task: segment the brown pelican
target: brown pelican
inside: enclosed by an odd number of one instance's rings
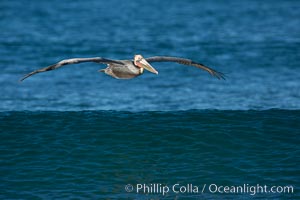
[[[204,70],[219,79],[225,79],[224,74],[208,67],[204,65],[193,61],[189,59],[181,58],[177,57],[157,56],[146,58],[144,58],[140,55],[135,55],[133,60],[113,60],[99,57],[87,58],[75,58],[63,60],[57,63],[44,68],[39,69],[32,72],[26,75],[19,80],[21,81],[35,74],[48,71],[57,69],[65,65],[72,64],[76,64],[84,62],[92,62],[104,64],[107,64],[107,68],[99,70],[99,71],[118,79],[129,79],[134,78],[142,74],[145,69],[155,74],[158,74],[157,70],[148,63],[157,62],[176,62],[180,64],[193,66]]]

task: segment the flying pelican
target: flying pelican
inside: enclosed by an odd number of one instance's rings
[[[35,74],[48,71],[57,69],[63,66],[71,64],[76,64],[84,62],[93,62],[97,63],[106,64],[107,68],[99,70],[99,71],[118,79],[129,79],[134,78],[142,74],[145,69],[155,74],[159,74],[157,70],[148,63],[155,62],[176,62],[180,64],[193,66],[204,70],[219,79],[225,79],[224,74],[206,66],[188,59],[176,57],[160,56],[156,56],[147,58],[143,58],[143,56],[139,55],[135,55],[133,60],[113,60],[99,57],[85,58],[75,58],[63,60],[57,63],[44,68],[39,69],[32,72],[26,75],[19,80],[21,81]]]

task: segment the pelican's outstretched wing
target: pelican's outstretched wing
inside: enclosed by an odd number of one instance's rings
[[[26,75],[22,78],[19,80],[22,81],[30,76],[31,76],[38,73],[48,71],[57,69],[65,65],[72,64],[76,64],[84,62],[93,62],[106,64],[109,63],[123,64],[124,63],[115,60],[111,60],[99,57],[95,57],[91,58],[78,58],[66,59],[61,61],[57,63],[44,68],[39,69],[32,72]]]
[[[219,79],[224,79],[225,81],[225,76],[224,74],[206,66],[200,63],[195,62],[189,59],[182,58],[176,57],[158,56],[154,56],[156,57],[150,57],[145,59],[149,62],[176,62],[180,64],[193,66],[204,70],[208,72],[213,76],[217,77]]]

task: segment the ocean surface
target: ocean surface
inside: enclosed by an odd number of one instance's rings
[[[261,1],[218,0],[214,1],[178,0],[102,1],[92,0],[86,1],[32,0],[28,1],[2,0],[0,4],[0,191],[0,199],[300,199],[300,40],[300,3],[293,0]],[[60,69],[35,75],[22,82],[18,81],[23,75],[39,68],[53,64],[63,59],[78,57],[101,57],[113,59],[132,59],[136,53],[148,57],[159,55],[185,57],[204,64],[226,74],[226,80],[219,80],[196,68],[172,63],[153,63],[159,74],[147,73],[132,80],[117,80],[97,71],[107,66],[93,63],[86,63],[65,66]],[[230,188],[241,186],[248,190],[241,192],[224,192],[226,185]],[[267,186],[267,191],[258,191],[257,186]],[[171,190],[163,195],[162,188]],[[276,193],[269,189],[276,185]],[[283,190],[292,187],[294,191]]]

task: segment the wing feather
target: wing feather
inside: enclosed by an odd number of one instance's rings
[[[193,66],[204,70],[211,74],[213,76],[219,79],[224,79],[225,81],[225,76],[224,74],[206,66],[200,63],[195,62],[189,59],[176,57],[160,56],[153,56],[155,57],[150,57],[145,59],[149,62],[174,62],[185,65]]]
[[[44,68],[38,69],[25,75],[25,76],[20,79],[20,81],[22,81],[27,78],[35,74],[48,71],[54,70],[66,65],[72,64],[76,64],[84,62],[93,62],[106,64],[109,63],[113,63],[122,64],[124,63],[115,60],[111,60],[99,57],[95,57],[91,58],[78,58],[66,59],[59,62],[55,64],[48,66]]]

